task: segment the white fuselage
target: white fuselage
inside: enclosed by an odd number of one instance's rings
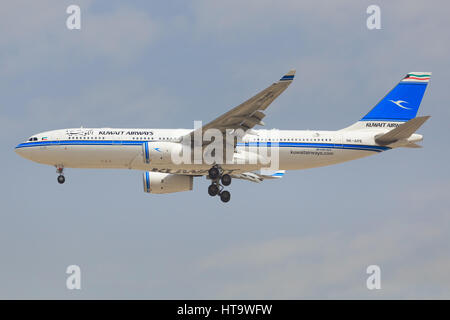
[[[147,171],[154,171],[200,175],[205,175],[212,164],[207,163],[174,165],[169,163],[157,164],[143,162],[143,143],[147,141],[166,143],[179,143],[181,137],[192,131],[191,129],[143,129],[81,128],[79,129],[64,129],[45,132],[35,135],[25,142],[18,145],[15,151],[22,156],[39,163],[65,168],[123,168]],[[378,145],[374,142],[375,135],[389,130],[382,130],[378,128],[373,130],[350,130],[328,131],[300,130],[252,130],[250,134],[246,134],[237,145],[236,153],[246,152],[257,153],[260,146],[278,142],[279,150],[279,170],[297,170],[331,165],[372,155],[392,148]],[[222,169],[234,172],[245,172],[261,168],[261,164],[224,164]]]

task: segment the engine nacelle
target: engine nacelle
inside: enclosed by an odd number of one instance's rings
[[[176,192],[189,191],[193,189],[193,176],[185,175],[180,175],[167,173],[153,172],[144,172],[143,176],[143,180],[144,192],[157,194],[172,193]]]
[[[171,153],[173,152],[180,153],[182,149],[182,145],[180,143],[168,142],[144,142],[142,145],[143,161],[148,164],[152,163],[153,164],[173,164]]]

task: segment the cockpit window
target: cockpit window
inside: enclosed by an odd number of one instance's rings
[[[38,140],[37,137],[32,137],[27,140],[29,141],[37,141]]]

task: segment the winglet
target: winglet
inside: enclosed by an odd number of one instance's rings
[[[292,69],[281,78],[280,81],[292,81],[294,78],[296,70],[294,69]]]

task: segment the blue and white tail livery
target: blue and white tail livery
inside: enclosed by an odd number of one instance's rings
[[[365,121],[407,121],[415,117],[417,113],[431,75],[429,72],[410,72],[404,78],[366,115],[360,120]]]
[[[426,89],[431,76],[431,72],[410,72],[377,104],[360,120],[360,124],[354,127],[350,127],[346,129],[360,128],[364,127],[369,128],[375,127],[371,125],[367,126],[367,122],[374,124],[373,122],[405,122],[415,118],[417,114]],[[379,127],[384,127],[381,123]]]
[[[203,176],[211,181],[207,193],[212,196],[219,196],[223,202],[229,202],[231,195],[225,188],[231,184],[232,179],[239,179],[257,182],[268,180],[278,180],[285,175],[285,170],[299,170],[332,165],[369,156],[400,147],[413,148],[420,148],[419,142],[424,138],[415,132],[429,119],[429,115],[416,117],[426,88],[431,77],[431,72],[410,72],[377,104],[360,120],[349,127],[337,131],[325,130],[255,130],[255,126],[264,124],[263,119],[266,115],[268,107],[294,80],[296,70],[291,70],[279,80],[246,101],[200,128],[192,129],[134,129],[88,128],[54,130],[36,134],[18,145],[15,150],[22,157],[40,163],[55,166],[57,170],[59,183],[64,183],[63,169],[68,168],[125,168],[143,171],[144,192],[153,194],[170,193],[193,190],[193,178]],[[215,129],[216,134],[223,135],[222,140],[227,141],[231,132],[239,129],[243,133],[235,144],[227,144],[231,149],[232,158],[222,162],[209,162],[202,158],[196,162],[176,162],[172,156],[187,146],[186,142],[195,141],[198,132],[203,139],[209,129]],[[267,146],[274,147],[277,160],[276,168],[258,160],[267,160]],[[199,146],[206,149],[212,145],[211,140],[201,140]]]

